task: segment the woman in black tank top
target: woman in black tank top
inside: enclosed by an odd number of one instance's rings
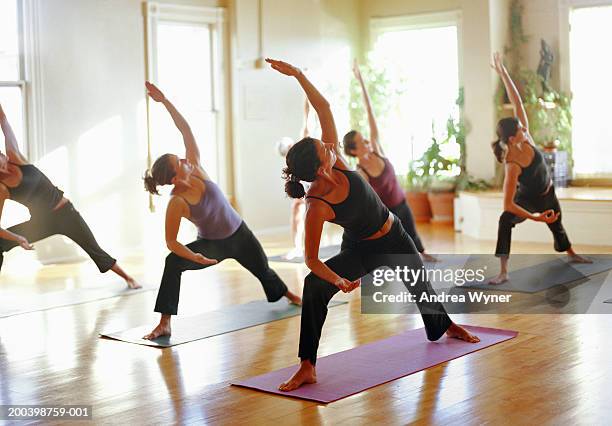
[[[350,292],[359,286],[361,277],[383,265],[380,254],[414,254],[410,267],[419,268],[423,267],[414,244],[397,219],[389,211],[368,183],[356,172],[349,169],[339,153],[337,133],[329,104],[299,69],[281,61],[266,59],[274,69],[283,74],[296,78],[317,113],[322,131],[322,140],[305,138],[295,144],[287,153],[284,174],[286,180],[285,189],[290,198],[306,198],[307,211],[305,221],[305,263],[311,271],[304,282],[299,353],[301,363],[296,373],[278,388],[285,391],[296,389],[305,383],[314,383],[316,379],[315,365],[320,336],[327,312],[327,304],[338,291]],[[440,303],[417,303],[419,309],[428,313],[422,316],[429,340],[437,340],[445,334],[475,343],[480,339],[453,323]],[[344,228],[341,252],[324,263],[318,257],[322,229],[325,222],[336,223]],[[427,280],[405,284],[418,301],[421,294],[436,294]],[[301,181],[312,182],[307,195]]]
[[[590,263],[591,261],[575,254],[561,221],[561,210],[544,158],[533,142],[528,130],[528,119],[520,95],[503,64],[500,55],[495,53],[493,67],[500,76],[515,110],[516,117],[502,119],[498,122],[496,131],[498,138],[492,145],[496,159],[505,165],[504,192],[504,210],[499,220],[496,256],[500,257],[501,265],[500,274],[488,283],[495,285],[508,281],[508,262],[510,250],[512,229],[515,225],[528,219],[546,223],[553,234],[555,251],[566,252],[572,262]]]
[[[30,243],[58,234],[65,235],[75,242],[90,256],[102,273],[111,270],[124,279],[130,289],[142,287],[119,266],[114,258],[100,248],[88,226],[79,213],[64,195],[36,166],[29,164],[19,150],[18,143],[5,114],[0,104],[0,123],[5,139],[6,155],[0,152],[0,216],[6,199],[10,199],[28,207],[31,216],[30,220],[6,229],[0,228],[0,269],[3,261],[3,253],[19,245],[25,249],[32,251],[33,247]]]

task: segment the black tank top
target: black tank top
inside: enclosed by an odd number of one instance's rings
[[[534,152],[534,156],[531,163],[527,167],[523,168],[521,173],[518,178],[518,190],[521,194],[534,196],[543,194],[548,188],[551,181],[548,168],[541,153],[537,148],[532,146]]]
[[[388,218],[389,214],[389,210],[383,203],[379,197],[369,184],[356,171],[345,170],[333,167],[342,173],[347,177],[349,185],[349,192],[345,200],[337,204],[333,204],[322,198],[314,196],[308,196],[305,198],[311,198],[318,199],[328,204],[335,213],[335,217],[331,222],[343,227],[345,231],[345,236],[354,240],[360,240],[369,237],[379,230],[384,225]]]
[[[11,187],[7,186],[11,199],[24,205],[32,211],[39,211],[52,210],[63,199],[63,192],[53,185],[49,178],[35,166],[31,164],[19,165],[12,163],[21,169],[22,179],[19,185],[15,187]]]

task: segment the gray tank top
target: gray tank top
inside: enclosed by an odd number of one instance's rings
[[[194,205],[188,203],[190,211],[190,221],[195,224],[198,230],[198,238],[202,239],[217,240],[224,239],[232,235],[241,225],[242,219],[231,205],[217,185],[213,181],[201,179],[206,184],[206,189],[199,202]]]

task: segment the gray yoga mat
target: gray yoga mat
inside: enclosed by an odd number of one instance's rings
[[[143,286],[143,288],[134,290],[129,289],[122,283],[112,283],[103,287],[85,288],[81,288],[36,294],[28,294],[21,292],[3,292],[0,298],[0,318],[8,317],[16,315],[81,304],[106,299],[137,294],[148,291],[157,290],[157,286]]]
[[[513,292],[534,293],[549,289],[558,285],[567,284],[586,279],[589,276],[597,274],[612,269],[612,256],[608,255],[591,255],[586,256],[594,262],[590,264],[586,264],[570,263],[560,257],[543,263],[512,271],[509,274],[509,281],[499,285],[488,285],[489,277],[482,283],[466,283],[462,287],[486,290],[513,291]]]
[[[319,258],[325,260],[326,260],[339,253],[340,251],[340,245],[332,245],[320,247],[319,252]],[[267,257],[269,261],[277,262],[290,263],[303,263],[305,259],[301,256],[288,260],[283,257],[288,253],[283,253],[285,254]]]
[[[269,303],[263,300],[243,304],[227,306],[217,310],[190,317],[178,318],[172,323],[172,336],[163,336],[152,341],[141,339],[153,329],[154,325],[150,324],[122,331],[109,333],[100,333],[102,337],[148,346],[159,347],[169,347],[215,336],[279,320],[299,315],[301,311],[300,307],[290,304],[285,300]],[[348,303],[344,301],[332,301],[328,306],[333,307]]]

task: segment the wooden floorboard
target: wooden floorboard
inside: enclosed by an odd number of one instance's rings
[[[612,315],[524,314],[465,314],[453,316],[457,322],[520,331],[515,339],[374,388],[327,405],[276,396],[229,386],[228,382],[296,364],[300,319],[295,317],[166,349],[159,349],[98,338],[98,333],[155,323],[157,316],[152,310],[157,292],[145,292],[128,297],[114,298],[0,319],[0,404],[92,404],[95,424],[347,424],[609,424],[612,413],[611,392]],[[350,294],[350,304],[330,309],[319,352],[323,356],[423,326],[418,315],[361,315],[358,294]],[[186,273],[181,295],[180,315],[189,315],[264,297],[257,280],[230,261],[209,270]],[[21,291],[24,297],[35,297],[47,292],[115,281],[111,276],[97,274],[94,266],[86,264],[47,266],[21,274],[11,266],[0,278],[0,291]],[[451,228],[420,225],[423,240],[431,253],[487,253],[492,251],[495,243],[478,241],[454,233]],[[156,259],[132,257],[124,262],[143,279],[159,280],[163,259],[162,253]],[[274,267],[292,290],[300,291],[306,271],[303,265],[274,263]],[[261,239],[272,255],[288,249],[288,238],[281,236]],[[550,253],[551,245],[518,243],[512,247],[518,253]],[[612,253],[612,247],[582,247],[575,248],[588,253]]]

